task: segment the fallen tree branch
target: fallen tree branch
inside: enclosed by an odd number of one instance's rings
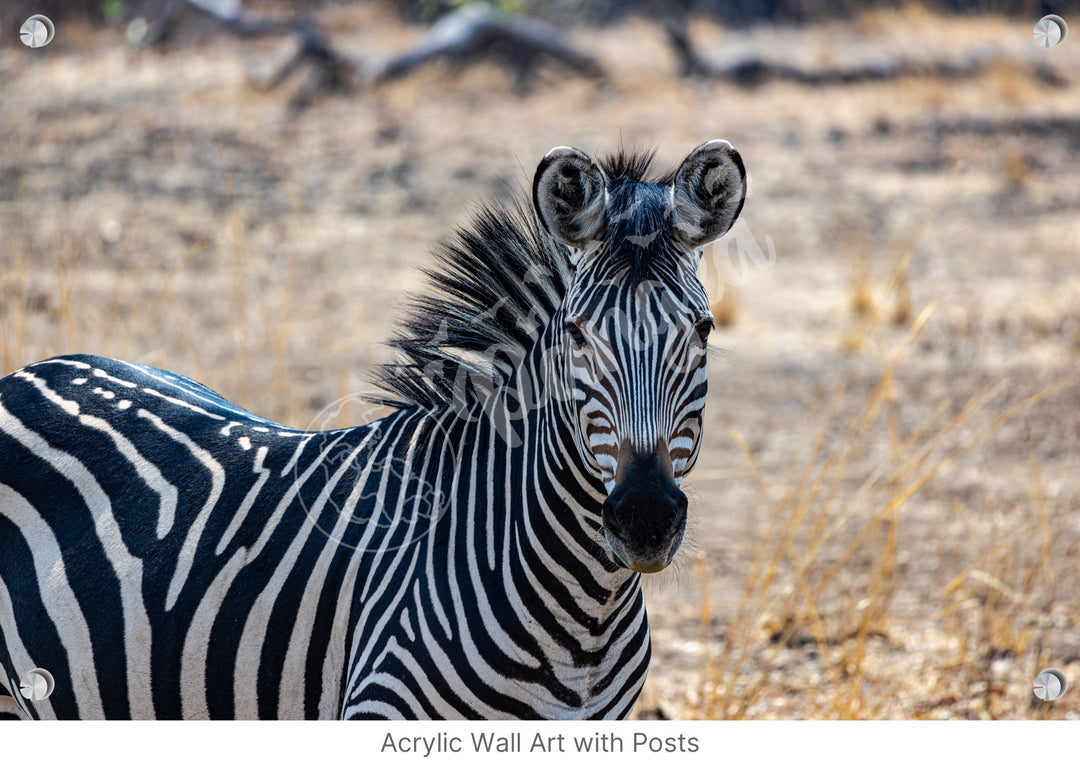
[[[350,92],[360,84],[377,84],[400,78],[431,62],[444,61],[463,66],[484,58],[497,61],[512,70],[517,91],[527,91],[540,64],[556,64],[588,78],[602,78],[603,70],[595,58],[573,46],[556,27],[532,18],[498,12],[486,3],[474,3],[447,15],[437,22],[417,45],[386,60],[362,66],[335,50],[318,24],[311,17],[283,18],[246,13],[240,0],[168,0],[162,13],[141,35],[140,46],[152,46],[167,38],[185,12],[191,10],[213,20],[238,37],[294,36],[299,43],[296,52],[257,85],[264,89],[276,88],[306,66],[309,74],[290,100],[290,107],[299,110],[308,106],[323,92]]]
[[[757,55],[751,55],[722,66],[706,61],[692,44],[684,21],[667,21],[663,27],[667,38],[679,61],[679,73],[681,77],[723,80],[748,89],[758,87],[770,81],[786,81],[810,87],[822,87],[894,80],[904,77],[927,77],[945,80],[957,80],[979,76],[987,70],[995,57],[989,56],[971,56],[960,62],[920,62],[894,57],[875,62],[843,68],[806,69],[788,64],[769,61]],[[1051,67],[1041,63],[1030,67],[1030,76],[1050,86],[1062,86],[1068,82]]]
[[[497,11],[485,3],[475,3],[447,15],[437,22],[419,44],[373,68],[370,75],[375,83],[388,81],[401,77],[430,62],[441,60],[461,65],[482,58],[498,59],[515,73],[518,90],[525,90],[530,86],[534,72],[542,61],[555,63],[586,77],[603,78],[603,69],[593,57],[572,46],[558,29],[537,19]]]
[[[148,26],[139,43],[145,47],[154,45],[167,38],[174,26],[188,8],[213,20],[238,37],[251,38],[291,35],[298,39],[297,51],[258,86],[268,90],[280,85],[306,64],[311,68],[307,78],[290,99],[290,107],[298,110],[308,106],[321,92],[348,92],[355,86],[357,68],[355,64],[334,49],[317,23],[310,17],[280,18],[246,13],[238,0],[169,0],[161,16]]]

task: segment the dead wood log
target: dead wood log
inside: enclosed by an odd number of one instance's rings
[[[362,65],[349,59],[334,48],[319,25],[310,17],[284,18],[247,13],[239,0],[168,0],[158,18],[147,26],[141,37],[140,46],[151,46],[167,39],[184,13],[190,10],[213,20],[238,37],[294,36],[298,43],[295,53],[258,84],[262,89],[274,89],[306,66],[307,76],[290,100],[290,107],[298,110],[308,106],[320,94],[328,92],[348,92],[362,84],[376,84],[400,78],[431,62],[445,61],[462,67],[483,58],[495,60],[512,70],[517,91],[527,91],[540,64],[556,64],[586,77],[601,78],[604,72],[595,58],[572,45],[557,28],[537,19],[497,11],[485,3],[473,3],[449,14],[436,23],[417,45],[384,61]]]
[[[558,29],[540,20],[520,15],[500,12],[485,3],[475,3],[451,13],[439,20],[416,46],[372,68],[370,75],[375,83],[389,81],[401,77],[428,63],[440,60],[462,65],[484,58],[500,61],[514,73],[518,91],[526,91],[530,85],[540,63],[554,63],[589,78],[603,78],[603,69],[595,58],[570,44]]]
[[[907,60],[900,57],[888,57],[875,62],[843,67],[809,69],[765,59],[757,55],[750,55],[721,66],[708,61],[702,57],[691,41],[684,21],[669,21],[664,24],[665,35],[679,62],[680,77],[726,81],[747,89],[756,88],[770,81],[786,81],[810,87],[823,87],[895,80],[904,77],[927,77],[945,80],[957,80],[976,77],[986,72],[993,61],[994,56],[973,54],[959,61],[950,62],[940,61],[923,62]],[[1041,63],[1029,67],[1029,74],[1035,79],[1052,86],[1060,86],[1067,82],[1056,70]],[[1025,67],[1026,63],[1016,63],[1016,67]]]
[[[160,16],[148,26],[140,41],[141,46],[152,46],[167,38],[176,24],[188,9],[215,21],[231,33],[242,38],[294,36],[298,43],[296,51],[270,75],[259,83],[260,88],[269,90],[279,86],[305,65],[309,67],[308,75],[290,99],[290,107],[297,110],[307,107],[322,92],[349,92],[356,84],[357,65],[334,49],[315,20],[306,16],[290,18],[273,17],[245,12],[240,0],[169,0]]]

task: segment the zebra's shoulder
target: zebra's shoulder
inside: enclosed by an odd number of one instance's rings
[[[209,418],[227,422],[272,427],[276,429],[291,429],[256,415],[229,401],[216,391],[190,378],[150,366],[93,355],[78,354],[54,357],[28,365],[5,378],[3,382],[24,381],[62,406],[65,401],[79,404],[91,395],[115,404],[121,409],[157,404],[171,407],[175,410],[187,410]]]

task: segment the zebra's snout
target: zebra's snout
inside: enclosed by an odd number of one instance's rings
[[[650,573],[662,570],[670,563],[681,544],[685,530],[687,513],[687,498],[663,469],[656,454],[631,458],[625,474],[602,505],[602,519],[605,537],[617,562],[633,571]]]

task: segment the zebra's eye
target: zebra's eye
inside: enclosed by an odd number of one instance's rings
[[[579,348],[585,346],[586,342],[585,336],[578,325],[568,320],[565,325],[565,330],[572,341],[574,346]]]
[[[707,340],[710,333],[715,326],[713,321],[711,318],[699,322],[696,326],[696,330],[700,338],[703,342]]]

